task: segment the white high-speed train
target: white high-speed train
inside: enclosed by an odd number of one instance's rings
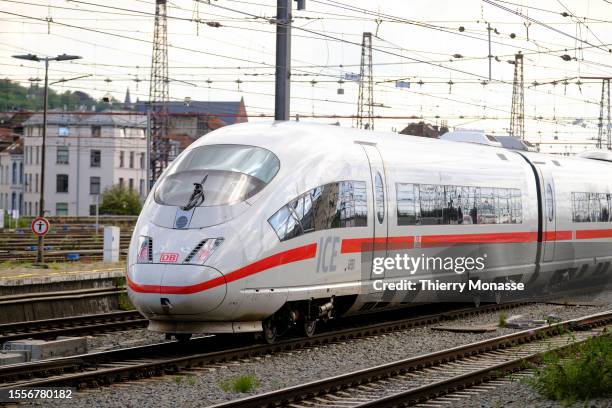
[[[443,281],[475,280],[524,282],[527,287],[550,290],[552,284],[585,276],[609,276],[612,236],[612,164],[604,153],[603,160],[551,156],[480,145],[296,122],[238,124],[218,129],[197,140],[176,159],[155,184],[144,205],[133,234],[128,256],[127,281],[131,301],[150,321],[149,329],[187,339],[193,333],[262,332],[268,342],[293,325],[311,336],[318,320],[347,314],[360,313],[413,302],[431,301],[432,294],[417,290],[375,293],[373,280],[393,281],[406,276],[390,268],[381,275],[372,275],[372,258],[406,253],[415,256],[486,256],[486,269],[459,274],[444,270],[427,271],[408,278],[423,279],[425,275]]]

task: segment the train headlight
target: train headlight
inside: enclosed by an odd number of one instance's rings
[[[140,236],[139,239],[138,244],[137,263],[151,263],[153,260],[153,253],[152,238],[147,236]]]
[[[184,262],[187,263],[204,264],[210,257],[219,246],[223,243],[224,239],[222,238],[211,238],[202,241],[198,244],[185,260]]]

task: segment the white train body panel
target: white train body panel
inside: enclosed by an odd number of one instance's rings
[[[178,157],[155,185],[144,206],[133,234],[128,257],[128,289],[133,305],[151,320],[150,329],[172,333],[261,331],[261,322],[288,303],[345,296],[352,300],[344,312],[354,313],[407,301],[432,300],[417,292],[411,299],[399,299],[397,294],[386,294],[375,306],[367,295],[371,286],[371,257],[399,254],[453,256],[488,254],[487,268],[479,274],[491,280],[528,278],[535,282],[541,274],[586,263],[609,263],[611,254],[594,245],[580,245],[576,242],[612,241],[612,222],[572,222],[572,193],[587,192],[612,193],[611,164],[587,159],[553,157],[531,153],[522,154],[494,147],[310,124],[283,122],[234,125],[222,128],[199,139]],[[277,173],[253,196],[227,204],[206,206],[207,201],[185,212],[177,205],[161,205],[154,197],[157,188],[182,158],[201,146],[257,146],[277,156],[280,166]],[[304,207],[318,187],[351,181],[342,185],[356,197],[364,184],[368,225],[319,229],[313,216],[314,230],[282,241],[268,220],[299,196]],[[411,191],[434,196],[442,189],[457,202],[450,204],[454,224],[434,224],[424,212],[411,216]],[[491,195],[492,200],[506,200],[514,210],[490,215],[457,210],[469,200],[472,191]],[[201,265],[183,263],[199,243],[219,238],[224,240]],[[479,278],[478,274],[433,272],[431,277],[463,281]],[[546,204],[547,182],[554,189],[552,222],[544,208],[539,209],[539,200]],[[143,236],[152,238],[148,262],[138,260]],[[383,279],[391,281],[406,276],[387,270]],[[180,216],[191,217],[187,226],[176,228]],[[349,221],[343,214],[340,222],[359,224],[357,215]],[[497,217],[498,223],[486,223],[488,217]],[[403,202],[400,220],[398,200]],[[319,202],[327,198],[324,188]],[[567,247],[554,247],[563,241]]]

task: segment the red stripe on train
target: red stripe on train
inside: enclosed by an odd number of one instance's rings
[[[608,238],[612,238],[612,229],[604,229],[600,230],[576,230],[576,239],[585,239]]]
[[[468,234],[446,235],[430,235],[421,237],[421,247],[429,247],[442,246],[448,244],[462,244],[485,243],[524,243],[537,241],[537,232],[510,232],[508,233],[488,233]]]
[[[551,241],[572,240],[573,238],[573,232],[571,231],[547,231],[543,233],[543,241]]]
[[[222,277],[192,285],[180,286],[141,285],[130,280],[128,275],[127,283],[129,287],[136,292],[144,293],[183,294],[192,294],[216,287],[227,283],[241,279],[259,272],[279,266],[316,257],[317,246],[316,242],[305,246],[288,250],[268,257],[231,272]]]
[[[144,293],[184,294],[192,294],[216,287],[275,267],[316,257],[317,243],[307,245],[275,254],[229,273],[224,276],[193,285],[183,286],[167,286],[138,284],[127,278],[128,286],[134,291]],[[537,241],[537,232],[511,232],[509,233],[493,233],[442,235],[430,235],[421,237],[421,247],[433,247],[451,244],[498,243],[524,243]],[[414,248],[415,236],[402,236],[400,237],[378,238],[361,238],[343,239],[341,245],[341,253],[356,253],[386,249],[393,250]],[[603,230],[576,230],[576,239],[612,238],[612,228]],[[548,231],[543,234],[544,241],[572,240],[572,231]]]
[[[414,236],[405,236],[403,237],[375,238],[367,238],[345,239],[342,240],[341,249],[341,253],[353,253],[366,252],[374,250],[383,250],[387,247],[390,249],[410,249],[414,247]]]

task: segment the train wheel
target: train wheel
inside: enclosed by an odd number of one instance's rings
[[[191,340],[192,334],[190,333],[177,333],[179,334],[175,334],[175,336],[178,342],[183,343],[189,342],[190,338]]]
[[[317,323],[315,319],[314,321],[304,321],[302,327],[303,334],[307,337],[312,337],[315,333]]]
[[[276,324],[272,318],[269,318],[264,321],[262,325],[263,327],[263,335],[264,339],[268,344],[272,344],[276,342],[278,333]]]

